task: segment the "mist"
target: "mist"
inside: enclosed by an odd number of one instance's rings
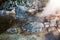
[[[42,13],[41,12],[40,17],[44,15],[45,16],[49,16],[51,14],[56,14],[56,12],[60,7],[60,0],[49,0],[46,5],[46,7],[44,7]]]

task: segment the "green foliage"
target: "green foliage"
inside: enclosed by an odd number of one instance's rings
[[[6,2],[1,5],[3,5],[3,9],[5,9],[5,10],[10,7],[10,4],[12,4],[12,7],[17,4],[18,5],[26,5],[27,1],[28,0],[18,0],[12,1],[14,0],[10,0],[6,1]]]

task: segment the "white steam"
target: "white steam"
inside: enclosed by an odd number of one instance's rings
[[[59,9],[60,5],[60,0],[49,0],[45,8],[44,7],[44,11],[40,14],[40,18],[42,16],[49,16],[49,14],[55,14],[57,10],[58,7]]]

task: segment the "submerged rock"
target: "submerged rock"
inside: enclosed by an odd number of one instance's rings
[[[49,33],[45,35],[45,40],[60,40],[60,35],[59,32],[53,31],[54,32],[49,32]],[[56,32],[56,36],[55,34]],[[59,35],[57,35],[58,33]]]
[[[25,15],[26,10],[24,6],[17,6],[15,7],[16,17],[21,18],[25,18],[26,14]]]
[[[39,32],[43,29],[41,28],[45,26],[42,24],[42,23],[38,22],[31,22],[26,24],[21,28],[28,32]]]

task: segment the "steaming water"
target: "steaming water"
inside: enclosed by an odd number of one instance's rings
[[[7,40],[60,40],[60,35],[58,36],[54,36],[52,32],[51,32],[47,34],[43,37],[41,36],[39,37],[35,35],[29,35],[25,36],[21,34],[11,34]],[[56,32],[55,31],[55,33],[56,33]]]
[[[41,16],[46,16],[53,13],[54,14],[56,12],[57,8],[59,8],[60,7],[60,0],[49,0],[49,1],[44,9],[44,11],[42,12]],[[13,36],[11,38],[9,38],[10,40],[42,40],[41,36],[40,38],[34,36],[34,34],[33,37],[32,36],[24,36],[20,34],[19,35]],[[45,35],[45,40],[60,40],[60,37],[57,37],[57,38],[52,33],[49,33]],[[21,14],[20,15],[18,13],[17,16],[19,15],[19,18]],[[19,10],[20,11],[20,10]],[[20,12],[19,12],[20,13]],[[44,38],[43,38],[44,39]]]
[[[60,0],[49,0],[48,3],[47,3],[45,8],[44,9],[44,10],[41,15],[41,16],[45,15],[43,16],[48,16],[50,14],[55,14],[57,10],[57,8],[60,8]]]

